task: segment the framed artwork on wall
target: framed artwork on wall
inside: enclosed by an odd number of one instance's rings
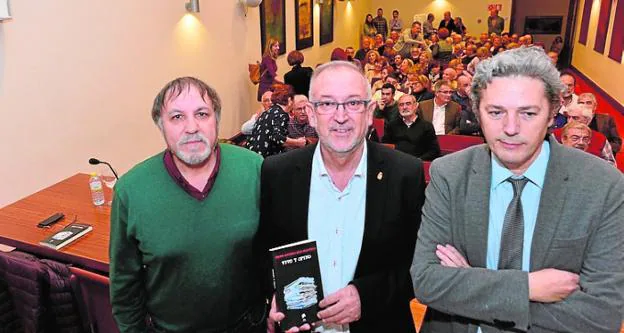
[[[260,5],[261,42],[261,55],[264,51],[264,49],[268,40],[272,38],[279,40],[280,48],[279,54],[281,55],[286,52],[286,34],[285,23],[286,19],[285,12],[286,5],[284,0],[264,0]]]
[[[295,0],[295,24],[296,28],[295,32],[296,42],[296,49],[299,50],[307,48],[313,46],[313,4],[312,0]]]
[[[322,45],[333,42],[333,37],[334,13],[334,0],[329,0],[320,5],[320,45]]]

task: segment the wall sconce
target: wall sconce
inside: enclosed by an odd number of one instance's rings
[[[319,5],[323,5],[324,1],[325,0],[316,0],[316,3]]]
[[[245,16],[247,16],[248,11],[250,7],[258,7],[262,2],[262,0],[238,0],[241,6],[243,7]]]
[[[8,20],[12,18],[11,16],[9,4],[8,0],[0,0],[0,22],[4,20]]]
[[[189,0],[189,2],[185,3],[185,7],[188,12],[199,13],[200,11],[199,4],[199,0]]]

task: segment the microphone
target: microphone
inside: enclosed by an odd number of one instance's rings
[[[108,166],[114,175],[117,180],[119,179],[117,174],[110,164],[108,162],[97,160],[99,159],[94,158],[90,158],[89,160],[89,164],[93,165],[104,164]]]

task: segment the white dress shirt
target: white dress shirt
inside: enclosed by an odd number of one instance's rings
[[[316,240],[324,295],[325,297],[348,285],[353,279],[362,244],[364,228],[366,201],[367,167],[367,147],[364,143],[364,151],[354,174],[344,190],[340,191],[334,184],[324,164],[319,145],[317,145],[313,158],[312,165],[308,218],[308,233],[309,239]],[[349,332],[349,325],[324,325],[316,328],[314,332],[326,332],[337,333]]]
[[[434,127],[436,135],[442,135],[446,134],[445,129],[445,117],[446,107],[448,103],[447,104],[439,105],[435,102],[435,98],[433,104],[434,106],[432,118],[432,123]]]

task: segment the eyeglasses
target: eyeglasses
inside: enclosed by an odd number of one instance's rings
[[[452,90],[439,90],[438,92],[442,94],[452,94]]]
[[[581,141],[584,143],[590,143],[591,139],[591,137],[583,136],[572,135],[568,138],[573,142],[577,142]]]
[[[323,101],[311,102],[317,113],[322,114],[330,114],[334,113],[338,110],[339,106],[343,106],[344,110],[349,113],[360,113],[364,111],[370,100],[351,100],[341,103],[333,101]]]

